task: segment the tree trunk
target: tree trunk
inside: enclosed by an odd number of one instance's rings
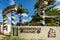
[[[22,25],[22,15],[21,13],[19,18],[20,18],[19,22],[21,27]]]
[[[20,14],[19,19],[19,21],[16,26],[22,26],[22,14]]]

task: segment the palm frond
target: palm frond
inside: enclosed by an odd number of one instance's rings
[[[23,8],[21,4],[17,7],[17,13],[16,14],[28,13],[28,10]]]

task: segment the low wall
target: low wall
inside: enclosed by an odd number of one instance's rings
[[[38,39],[50,40],[60,40],[60,27],[47,27],[35,26],[17,26],[19,27],[15,27],[13,28],[18,28],[18,36],[22,38],[29,39],[37,39],[40,40]]]

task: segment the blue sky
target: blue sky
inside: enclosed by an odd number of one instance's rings
[[[0,0],[0,22],[3,22],[2,11],[3,9],[10,5],[14,4],[19,5],[17,4],[22,4],[23,8],[24,8],[28,9],[29,15],[30,16],[32,16],[34,13],[34,4],[35,4],[37,0]],[[23,22],[30,21],[31,19],[31,17],[25,16],[24,15],[22,23]],[[56,8],[60,8],[60,0],[56,0],[55,4],[56,6]],[[18,22],[19,18],[20,17],[16,15],[15,17],[15,19],[16,17],[15,22]],[[7,15],[9,19],[7,20],[11,22],[11,18],[10,20],[11,16],[11,14],[9,14]]]
[[[34,5],[36,2],[36,0],[0,0],[0,22],[3,22],[2,11],[3,9],[10,5],[14,4],[19,5],[17,4],[22,4],[23,8],[26,8],[28,11],[30,16],[32,16],[34,12]],[[31,17],[28,18],[28,16],[24,16],[23,18],[23,22],[29,20],[31,20]],[[9,14],[7,15],[9,19],[8,18],[8,21],[12,21],[10,19],[11,18],[11,14]],[[18,21],[19,16],[16,15],[16,16],[15,22],[19,22]]]

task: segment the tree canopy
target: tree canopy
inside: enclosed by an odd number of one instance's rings
[[[37,0],[37,1],[34,6],[36,8],[38,8],[39,4],[43,1],[48,1],[48,6],[51,5],[53,5],[55,2],[55,0]]]
[[[57,26],[60,25],[56,22],[58,21],[59,23],[60,18],[59,20],[59,16],[58,18],[45,18],[46,27],[47,26]],[[45,14],[46,12],[46,15],[52,16],[50,15],[54,16],[52,15],[58,15],[56,16],[60,15],[60,10],[54,8],[50,8],[52,9],[46,10]],[[39,26],[40,22],[40,16],[39,18],[38,13],[36,13],[32,16],[32,20],[29,22],[33,24],[35,23],[36,26]],[[57,19],[58,19],[58,20],[57,21]]]
[[[46,15],[52,16],[51,15],[53,16],[54,15],[60,15],[60,10],[53,8],[44,12],[46,12]]]

